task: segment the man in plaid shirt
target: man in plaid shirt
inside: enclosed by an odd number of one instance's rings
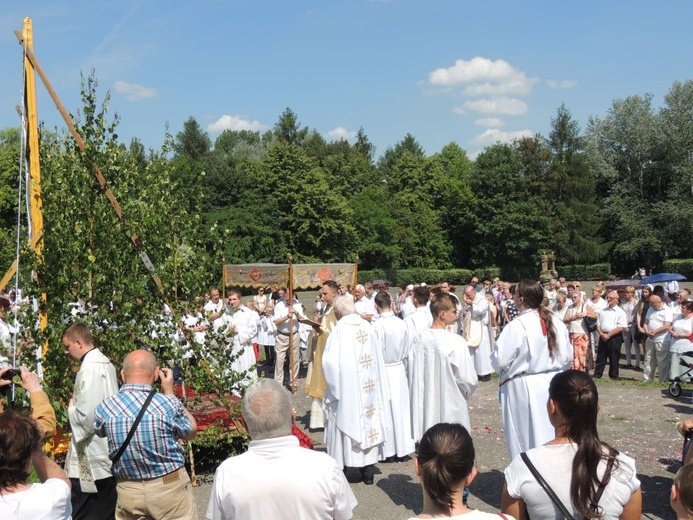
[[[116,518],[123,519],[147,517],[155,519],[194,519],[198,517],[189,477],[184,467],[184,451],[178,439],[191,440],[196,436],[197,426],[195,420],[174,395],[172,369],[157,367],[157,359],[150,351],[136,350],[125,357],[121,377],[125,383],[117,394],[104,400],[96,409],[94,423],[96,436],[107,437],[111,459],[118,452],[152,388],[153,383],[160,378],[162,391],[154,395],[130,443],[119,460],[113,465],[113,474],[117,481],[118,500],[116,510]]]

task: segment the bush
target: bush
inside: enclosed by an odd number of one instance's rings
[[[603,280],[601,281],[608,280],[611,274],[611,267],[609,263],[599,263],[601,264],[585,265],[567,265],[558,267],[559,276],[565,277],[568,280]]]
[[[681,274],[686,277],[689,281],[693,279],[693,259],[671,259],[663,261],[663,271],[671,273],[677,273]]]
[[[386,279],[392,282],[392,286],[397,286],[405,284],[411,284],[423,282],[430,285],[438,284],[442,280],[447,280],[454,285],[460,285],[469,283],[473,275],[477,275],[481,280],[485,278],[492,279],[496,277],[500,277],[501,271],[498,267],[492,267],[473,269],[454,268],[448,269],[437,269],[417,268],[394,270],[390,270],[376,269],[359,271],[358,276],[358,282],[362,284],[378,279]]]

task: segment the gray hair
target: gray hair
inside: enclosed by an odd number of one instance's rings
[[[252,440],[260,440],[292,435],[292,409],[288,392],[277,382],[273,379],[261,379],[248,388],[242,401],[242,415],[248,428]]]
[[[358,284],[355,286],[355,290],[359,290],[365,292],[365,289],[364,285],[360,284]]]
[[[339,314],[340,316],[344,316],[356,313],[354,302],[352,298],[347,296],[340,296],[335,299],[334,304],[334,310],[335,314]]]

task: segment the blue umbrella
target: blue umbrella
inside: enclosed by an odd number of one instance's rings
[[[640,284],[655,284],[667,282],[672,281],[684,281],[688,279],[684,276],[677,273],[658,273],[653,275],[646,277],[640,280]]]

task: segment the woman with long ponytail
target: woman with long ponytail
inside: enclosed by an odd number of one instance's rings
[[[549,383],[556,373],[571,368],[573,352],[566,326],[543,305],[544,291],[537,281],[523,280],[518,283],[512,299],[520,312],[518,317],[506,325],[496,342],[496,348],[491,356],[492,365],[499,374],[500,388],[500,398],[506,443],[511,459],[523,451],[542,445],[553,437],[553,428],[550,423],[546,407]]]
[[[555,431],[554,439],[544,445],[528,451],[526,455],[535,470],[551,488],[560,502],[574,518],[611,520],[615,519],[630,520],[640,519],[642,498],[634,461],[600,440],[597,431],[598,397],[597,388],[590,376],[581,371],[570,370],[554,375],[549,388],[548,412]],[[503,491],[502,502],[502,511],[519,519],[532,518],[563,518],[559,507],[549,496],[521,456],[516,456],[505,471],[506,484]]]

